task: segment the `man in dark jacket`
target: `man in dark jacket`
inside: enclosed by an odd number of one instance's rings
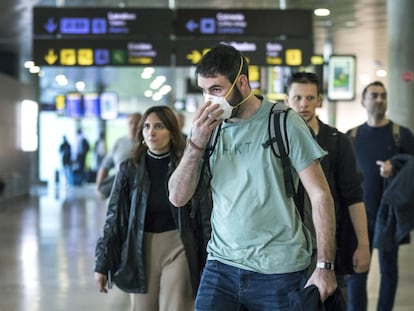
[[[344,295],[346,295],[346,275],[355,272],[365,272],[369,269],[370,255],[367,226],[367,220],[364,205],[362,201],[361,176],[357,171],[355,157],[350,139],[343,133],[319,120],[316,115],[316,108],[321,107],[321,97],[319,93],[319,78],[313,73],[299,72],[294,74],[288,79],[287,88],[288,93],[284,102],[302,115],[314,132],[319,145],[329,153],[320,161],[328,182],[335,203],[337,226],[337,249],[335,267],[338,284],[341,288]]]

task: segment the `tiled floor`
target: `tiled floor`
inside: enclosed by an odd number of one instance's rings
[[[7,202],[0,202],[0,310],[9,311],[37,311],[96,310],[102,311],[111,310],[128,310],[128,297],[121,292],[112,290],[108,295],[98,293],[94,283],[93,274],[94,248],[96,240],[102,229],[105,213],[105,202],[95,197],[92,185],[83,188],[51,189],[50,193],[45,189],[36,190],[31,197],[18,199]],[[412,288],[414,284],[414,270],[411,265],[414,260],[414,245],[402,246],[400,252],[400,282],[395,311],[414,311],[414,296]],[[375,302],[378,285],[377,261],[374,259],[369,283],[370,303],[370,310],[375,310]]]

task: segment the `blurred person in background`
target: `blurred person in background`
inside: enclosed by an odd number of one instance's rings
[[[101,165],[98,170],[96,178],[96,191],[98,195],[104,198],[108,198],[112,187],[115,175],[119,168],[120,163],[130,157],[134,148],[136,147],[137,143],[136,136],[137,128],[142,116],[141,113],[134,113],[128,116],[128,134],[117,139],[111,149],[106,155],[102,161]],[[109,174],[113,168],[114,173],[110,175]]]
[[[67,185],[68,184],[70,183],[71,169],[72,162],[71,157],[71,146],[69,142],[68,141],[66,136],[63,136],[61,145],[59,147],[59,152],[61,156],[61,162],[63,169]]]
[[[99,137],[94,146],[94,153],[96,169],[97,170],[99,169],[104,158],[107,152],[107,147],[105,139],[105,132],[101,131],[103,132],[100,132]]]

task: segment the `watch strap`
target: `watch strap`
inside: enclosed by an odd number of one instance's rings
[[[334,270],[334,264],[331,262],[325,261],[323,262],[317,262],[317,263],[316,267],[318,268],[330,270]]]

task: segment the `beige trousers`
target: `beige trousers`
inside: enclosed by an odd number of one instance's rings
[[[131,294],[131,311],[189,311],[194,310],[194,302],[187,259],[185,254],[184,247],[180,238],[178,230],[174,230],[161,233],[144,233],[144,253],[148,292],[144,294]]]

